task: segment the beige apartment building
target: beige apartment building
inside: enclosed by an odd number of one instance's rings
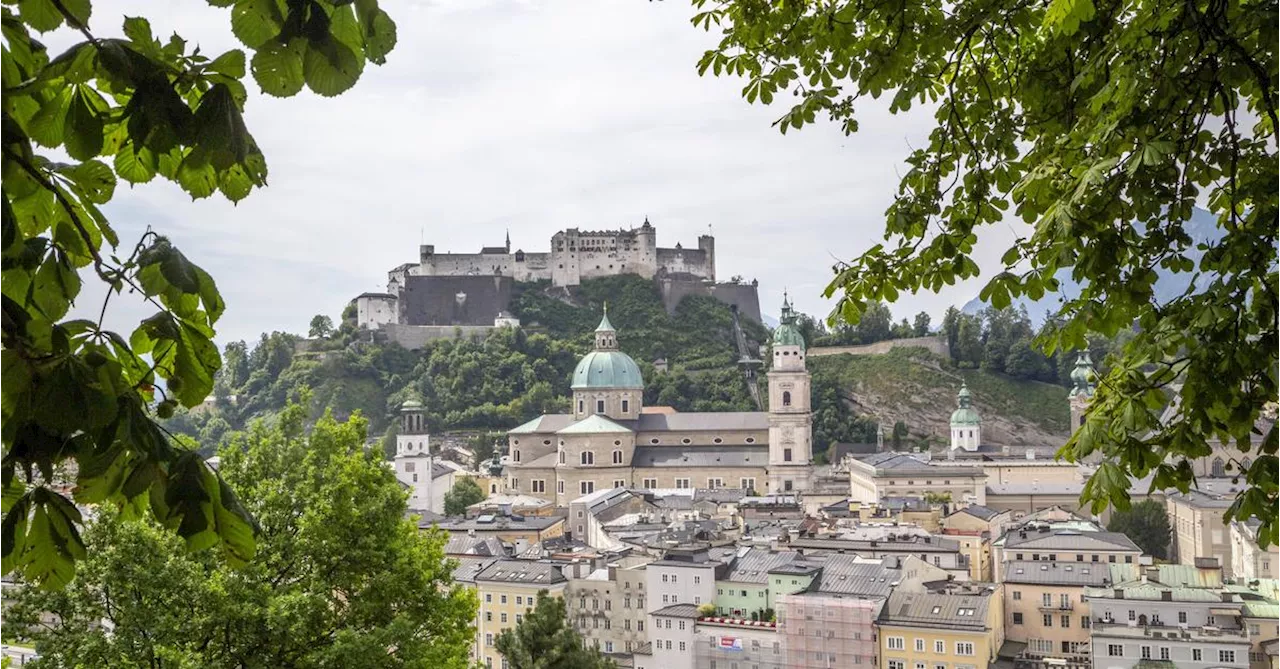
[[[948,495],[955,504],[985,504],[986,488],[986,476],[981,467],[957,462],[934,463],[924,461],[920,455],[894,452],[884,452],[849,461],[851,500],[865,504],[878,504],[891,497],[924,497],[929,494]]]
[[[1265,549],[1259,548],[1257,534],[1260,524],[1255,518],[1248,522],[1232,521],[1229,527],[1229,535],[1231,546],[1231,573],[1239,580],[1247,582],[1258,579],[1277,579],[1277,571],[1280,567],[1280,545],[1272,545]]]
[[[503,631],[514,628],[535,607],[538,591],[546,590],[553,597],[563,597],[568,582],[559,565],[553,563],[503,559],[495,561],[474,576],[480,602],[477,625],[478,648],[475,656],[487,667],[503,667],[503,659],[495,647],[496,639]]]
[[[938,589],[924,592],[908,592],[906,588],[899,588],[889,596],[879,618],[879,668],[884,669],[986,669],[996,658],[1004,639],[1003,612],[1003,595],[999,584],[948,584]]]
[[[645,583],[646,573],[644,566],[628,568],[610,566],[592,571],[581,578],[570,578],[565,591],[567,615],[577,631],[582,635],[585,641],[615,659],[630,655],[648,643],[648,635],[646,629],[647,616]]]
[[[1005,535],[992,544],[992,565],[994,580],[1002,583],[1006,577],[1006,565],[1016,562],[1073,562],[1081,564],[1136,564],[1142,553],[1141,549],[1128,537],[1120,533],[1088,530],[1097,526],[1090,523],[1067,523],[1066,526],[1052,527],[1048,524],[1038,525],[1027,525],[1006,531]]]
[[[1051,664],[1065,661],[1068,666],[1088,667],[1090,663],[1090,626],[1088,606],[1083,597],[1086,587],[1102,587],[1111,577],[1110,563],[1013,561],[1005,565],[1004,598],[1006,639],[1027,645],[1016,658],[1033,663]]]
[[[1166,507],[1170,524],[1174,534],[1170,549],[1170,560],[1185,565],[1195,565],[1198,558],[1215,558],[1223,569],[1223,578],[1232,579],[1234,565],[1231,538],[1229,528],[1223,521],[1223,514],[1232,503],[1236,494],[1234,490],[1224,490],[1205,481],[1200,481],[1201,489],[1191,490],[1185,494],[1174,491],[1167,492]]]

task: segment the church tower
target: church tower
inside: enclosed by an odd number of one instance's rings
[[[1073,388],[1069,395],[1071,419],[1071,429],[1073,433],[1084,424],[1086,411],[1094,393],[1093,381],[1096,375],[1087,349],[1078,356],[1075,367],[1071,374]]]
[[[400,422],[397,435],[397,448],[394,462],[397,479],[408,487],[410,495],[407,502],[409,510],[430,510],[431,504],[432,469],[433,459],[431,455],[425,410],[420,402],[409,400],[402,404],[400,412]]]
[[[977,451],[981,443],[981,420],[979,414],[971,405],[971,396],[966,384],[962,382],[957,398],[958,407],[952,414],[950,420],[951,445],[949,450]]]
[[[769,449],[768,494],[783,494],[806,490],[811,486],[812,470],[812,419],[810,401],[810,389],[811,379],[805,365],[805,341],[796,326],[796,315],[785,296],[779,325],[774,331],[772,345],[772,365],[767,375],[769,390]]]

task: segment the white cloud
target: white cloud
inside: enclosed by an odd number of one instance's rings
[[[835,258],[851,257],[877,241],[910,144],[921,145],[932,123],[926,111],[891,117],[881,103],[860,108],[861,132],[848,138],[826,123],[783,136],[770,125],[786,108],[750,106],[740,97],[741,80],[698,77],[694,64],[716,38],[689,25],[692,9],[680,2],[493,2],[386,3],[399,28],[399,44],[384,67],[369,66],[354,90],[327,100],[305,93],[285,101],[252,94],[245,119],[268,158],[270,187],[235,206],[217,198],[194,203],[171,183],[121,189],[108,212],[126,240],[153,225],[216,277],[230,308],[219,327],[221,340],[250,338],[269,330],[302,331],[313,313],[337,314],[352,295],[382,286],[388,268],[415,259],[420,238],[442,250],[469,251],[500,241],[509,227],[515,246],[543,250],[557,229],[630,227],[649,215],[664,246],[691,242],[711,224],[717,237],[718,274],[759,278],[763,309],[775,310],[785,286],[803,311],[825,316],[831,305],[820,297]],[[191,4],[146,6],[157,35],[176,31],[211,54],[235,47],[226,11]],[[900,316],[964,302],[978,290],[972,282],[941,295],[907,298],[893,308]],[[117,34],[122,10],[117,3],[100,3],[93,21],[96,33]],[[985,243],[980,260],[997,258],[1003,245]],[[69,45],[70,35],[47,40],[54,47]],[[96,299],[82,307],[96,317]],[[1012,234],[993,230],[1000,243]]]

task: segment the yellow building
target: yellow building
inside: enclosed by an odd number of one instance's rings
[[[1103,587],[1110,582],[1112,565],[1074,562],[1015,561],[1005,564],[1004,579],[1005,628],[1007,640],[1027,645],[1017,659],[1039,662],[1049,660],[1061,666],[1088,667],[1091,662],[1089,609],[1084,597],[1086,587]]]
[[[878,621],[880,669],[986,669],[995,659],[1004,639],[1003,616],[1003,599],[1000,585],[979,583],[951,583],[932,590],[913,592],[901,587],[889,596]]]
[[[480,603],[477,621],[477,659],[489,668],[506,666],[495,645],[498,636],[505,630],[514,628],[534,608],[538,592],[545,589],[553,597],[562,597],[568,582],[559,566],[551,563],[515,560],[496,560],[476,575],[475,582]]]

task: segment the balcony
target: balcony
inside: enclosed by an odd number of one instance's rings
[[[1049,613],[1056,612],[1068,612],[1074,610],[1074,605],[1071,601],[1065,602],[1060,601],[1049,604],[1041,603],[1038,607],[1040,611]]]
[[[1246,630],[1212,626],[1184,628],[1178,624],[1170,625],[1157,622],[1153,624],[1142,625],[1103,619],[1096,619],[1092,621],[1093,632],[1094,636],[1153,639],[1165,639],[1192,642],[1214,641],[1231,643],[1240,642],[1248,643],[1249,638]]]

